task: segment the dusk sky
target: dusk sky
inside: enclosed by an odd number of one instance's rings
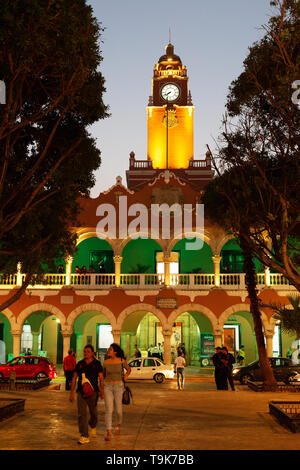
[[[91,129],[92,135],[96,137],[102,156],[102,165],[96,173],[97,182],[90,195],[94,197],[114,184],[116,176],[121,175],[126,186],[125,172],[129,163],[129,153],[133,150],[138,160],[147,160],[147,121],[146,108],[151,90],[151,81],[154,65],[165,50],[169,37],[169,27],[175,51],[187,68],[190,79],[189,84],[195,108],[194,133],[194,159],[205,158],[206,144],[209,144],[212,150],[216,147],[214,140],[219,137],[229,84],[241,73],[249,46],[263,35],[261,25],[265,24],[272,13],[269,0],[171,0],[90,0],[95,15],[105,29],[103,34],[101,47],[103,58],[101,70],[106,80],[107,91],[104,95],[104,102],[109,105],[111,117],[97,123]]]

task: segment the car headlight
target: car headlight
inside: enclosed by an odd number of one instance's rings
[[[233,369],[232,374],[236,374],[240,371],[239,367],[238,369]]]

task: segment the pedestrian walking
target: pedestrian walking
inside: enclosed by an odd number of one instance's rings
[[[106,432],[105,440],[110,441],[112,437],[112,429],[113,413],[115,410],[116,418],[116,423],[114,435],[119,435],[123,417],[122,400],[124,388],[123,379],[125,383],[131,371],[130,367],[126,362],[123,350],[121,348],[118,344],[114,343],[110,345],[107,353],[108,357],[103,363],[104,383],[105,416]],[[126,370],[124,377],[123,376],[123,371]]]
[[[176,374],[177,372],[177,383],[178,389],[179,391],[184,389],[184,369],[186,365],[186,362],[184,358],[184,354],[185,353],[181,352],[176,359],[174,363],[174,369]]]
[[[63,360],[63,369],[66,381],[65,383],[65,387],[66,391],[71,389],[71,384],[73,376],[74,371],[76,366],[76,360],[72,349],[69,349],[68,354]]]
[[[222,352],[226,357],[225,361],[223,358],[223,360],[227,367],[227,378],[230,385],[232,391],[235,391],[235,389],[233,377],[232,373],[233,369],[233,364],[235,363],[235,359],[233,355],[234,354],[229,353],[227,347],[223,346],[225,347],[222,347]]]
[[[97,412],[97,408],[98,396],[102,399],[104,398],[103,385],[103,369],[100,362],[94,357],[94,349],[92,345],[87,345],[84,349],[84,359],[77,363],[73,376],[69,401],[73,402],[76,398],[74,393],[77,379],[78,377],[77,388],[77,396],[78,422],[80,437],[78,441],[79,444],[85,444],[89,442],[89,432],[88,425],[90,425],[90,434],[92,437],[96,436],[96,427],[98,419]],[[85,396],[83,387],[87,380],[90,385],[90,396]],[[88,422],[88,416],[87,409],[89,408],[90,418]]]
[[[216,347],[216,351],[214,355],[212,356],[212,360],[215,367],[215,381],[217,389],[218,390],[228,390],[227,375],[227,367],[226,363],[223,362],[226,361],[226,357],[223,353],[221,349],[221,347]]]

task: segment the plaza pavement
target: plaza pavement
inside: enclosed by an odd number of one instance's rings
[[[69,402],[69,392],[64,391],[64,385],[60,379],[56,384],[60,383],[60,390],[46,389],[27,392],[0,392],[0,397],[21,397],[26,399],[25,411],[0,422],[0,450],[7,450],[173,450],[300,450],[300,434],[294,434],[281,426],[277,422],[268,412],[268,400],[296,400],[299,394],[291,393],[261,393],[252,391],[245,386],[237,385],[237,391],[216,391],[212,378],[200,377],[196,380],[192,378],[186,382],[185,391],[177,391],[175,380],[157,384],[152,381],[130,382],[134,398],[133,404],[124,407],[124,423],[121,435],[108,442],[104,441],[104,401],[98,402],[99,418],[97,429],[97,437],[91,439],[89,444],[82,446],[77,445],[78,435],[76,405]]]

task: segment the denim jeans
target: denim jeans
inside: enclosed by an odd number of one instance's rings
[[[98,420],[97,413],[97,409],[98,393],[96,392],[90,397],[84,398],[80,392],[77,392],[77,396],[78,418],[79,432],[81,436],[87,437],[89,436],[88,431],[88,423],[93,428],[95,428]],[[90,415],[90,419],[88,422],[87,408],[89,408]]]
[[[104,390],[105,412],[105,419],[106,429],[111,431],[112,427],[112,421],[113,411],[115,411],[116,417],[116,423],[117,425],[122,423],[122,399],[124,388],[123,382],[111,383],[104,382]]]
[[[176,370],[177,372],[177,382],[178,388],[183,388],[182,389],[184,388],[184,368],[178,368],[178,366]],[[181,382],[181,387],[180,386],[180,380]]]

